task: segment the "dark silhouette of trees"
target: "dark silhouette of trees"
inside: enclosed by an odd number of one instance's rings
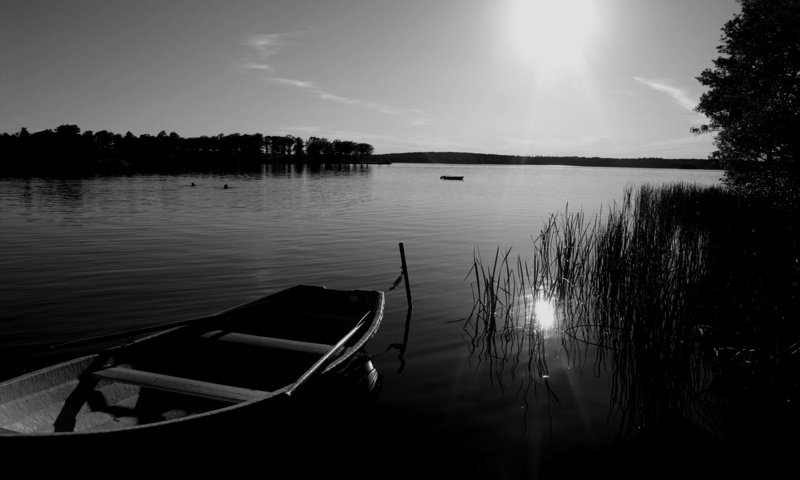
[[[296,141],[295,137],[289,135],[285,136],[271,136],[265,137],[265,150],[273,163],[278,163],[290,161],[294,153],[296,153],[295,147]]]
[[[332,143],[333,152],[335,156],[342,158],[350,158],[354,156],[356,148],[357,143],[350,141],[334,140]]]
[[[301,161],[305,155],[305,143],[302,138],[296,137],[294,140],[294,147],[293,145],[294,152],[294,156],[297,161]]]
[[[329,154],[331,149],[329,141],[325,138],[320,138],[311,136],[306,143],[306,154],[310,157],[315,159],[319,159],[324,156]]]
[[[31,133],[24,127],[16,134],[3,133],[0,137],[0,175],[32,175],[55,176],[86,175],[91,173],[203,171],[209,169],[254,169],[265,163],[363,163],[373,150],[371,145],[339,140],[329,141],[323,138],[310,137],[307,141],[291,135],[279,136],[267,136],[260,134],[234,134],[184,138],[173,132],[162,131],[155,135],[145,134],[137,136],[128,131],[123,135],[103,130],[96,132],[88,131],[82,132],[77,125],[65,124],[54,129]]]
[[[372,145],[365,143],[360,143],[356,145],[356,150],[359,157],[362,160],[372,155],[374,151],[374,147]]]
[[[697,111],[709,117],[709,123],[692,130],[697,133],[716,132],[714,157],[720,161],[726,170],[726,180],[729,185],[747,192],[772,196],[796,202],[800,190],[797,159],[800,154],[800,43],[800,3],[796,0],[739,0],[741,11],[725,24],[718,52],[722,55],[713,61],[714,66],[703,71],[697,80],[709,90],[701,96]]]
[[[80,134],[80,128],[76,125],[71,125],[65,124],[60,126],[56,130],[56,134],[65,138],[69,138]]]

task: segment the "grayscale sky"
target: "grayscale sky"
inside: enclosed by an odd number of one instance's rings
[[[162,130],[188,136],[242,133],[328,137],[371,143],[377,153],[420,151],[461,151],[507,154],[636,157],[705,158],[713,149],[710,137],[690,135],[689,128],[704,121],[693,109],[704,89],[694,78],[716,58],[722,27],[740,8],[734,0],[129,0],[0,0],[0,132],[35,131],[69,123],[85,130],[158,134]]]

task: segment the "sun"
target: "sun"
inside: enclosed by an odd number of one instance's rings
[[[523,64],[537,70],[552,71],[576,68],[583,62],[585,50],[595,30],[596,18],[594,0],[510,0],[508,12],[507,32],[511,50]]]

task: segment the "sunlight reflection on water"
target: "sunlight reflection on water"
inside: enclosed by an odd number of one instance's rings
[[[524,330],[536,330],[540,331],[547,337],[552,336],[556,329],[557,324],[556,307],[554,302],[543,290],[531,290],[520,296],[517,307],[518,311],[516,316],[517,320],[517,328]]]

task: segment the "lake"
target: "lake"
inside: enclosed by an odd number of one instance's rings
[[[364,436],[392,446],[372,453],[408,465],[434,460],[483,478],[517,478],[584,470],[575,463],[575,451],[589,464],[611,461],[619,431],[610,415],[609,372],[595,368],[590,348],[582,352],[583,360],[565,351],[557,335],[547,340],[548,378],[539,378],[517,358],[482,354],[463,327],[474,305],[468,274],[476,251],[491,261],[497,248],[525,255],[549,215],[569,209],[593,215],[620,198],[626,185],[684,182],[711,185],[720,183],[721,171],[537,166],[507,166],[394,164],[321,168],[270,165],[258,173],[236,174],[117,176],[80,179],[0,179],[0,299],[0,356],[3,378],[43,365],[58,354],[46,347],[56,343],[209,314],[296,284],[317,284],[339,289],[388,290],[401,271],[398,243],[405,245],[413,303],[405,354],[392,346],[404,341],[407,307],[402,285],[387,294],[384,323],[368,350],[384,380]],[[442,175],[464,175],[464,181],[439,180]]]

